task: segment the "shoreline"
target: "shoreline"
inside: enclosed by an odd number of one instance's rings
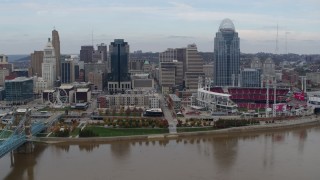
[[[189,132],[175,133],[174,134],[168,133],[164,134],[144,135],[123,136],[109,137],[99,137],[77,138],[53,137],[37,137],[33,138],[32,142],[38,142],[51,144],[58,143],[81,143],[86,142],[103,143],[121,141],[128,141],[132,140],[139,141],[143,140],[144,141],[151,141],[158,140],[173,139],[189,137],[196,136],[207,136],[209,135],[213,137],[225,137],[237,135],[244,135],[250,133],[260,133],[271,132],[288,129],[295,128],[310,126],[315,126],[320,125],[320,117],[311,116],[306,119],[301,118],[296,120],[292,120],[271,124],[266,124],[249,126],[235,127],[223,129],[206,131]]]

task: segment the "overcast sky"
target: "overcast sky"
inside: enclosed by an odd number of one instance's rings
[[[213,51],[213,39],[223,18],[230,18],[234,23],[236,30],[239,34],[241,51],[245,53],[268,52],[275,53],[277,32],[277,23],[279,28],[278,33],[278,41],[279,53],[320,54],[320,0],[187,0],[183,1],[177,0],[168,1],[164,0],[119,0],[115,1],[103,0],[56,0],[52,1],[40,0],[0,0],[0,54],[28,54],[36,50],[42,50],[46,44],[47,38],[51,36],[51,32],[54,28],[59,31],[62,53],[79,53],[80,45],[92,45],[92,33],[94,44],[102,43],[109,44],[113,39],[122,38],[129,43],[131,52],[137,50],[158,52],[163,51],[167,48],[183,47],[191,43],[196,43],[199,51]]]

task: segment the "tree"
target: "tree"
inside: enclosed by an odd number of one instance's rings
[[[129,107],[128,107],[125,112],[128,117],[131,113],[131,111]]]
[[[115,116],[116,112],[116,108],[113,108],[112,111],[112,115]]]
[[[105,114],[108,115],[110,114],[110,111],[108,107],[105,111]]]
[[[140,107],[138,110],[139,113],[141,114],[143,111],[144,110]]]
[[[124,108],[122,107],[121,106],[119,114],[122,115],[124,114]]]

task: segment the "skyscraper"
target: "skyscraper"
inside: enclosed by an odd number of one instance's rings
[[[60,66],[61,68],[60,57],[60,43],[58,31],[54,30],[52,32],[52,44],[54,48],[55,52],[56,60],[56,77],[54,78],[59,79],[60,79],[61,74],[61,70]]]
[[[108,89],[111,91],[117,91],[115,92],[123,91],[127,89],[131,89],[131,87],[130,74],[128,73],[129,69],[128,70],[129,52],[129,46],[127,42],[126,41],[125,43],[123,39],[115,39],[113,43],[112,41],[109,47],[109,48],[111,60],[111,73],[108,74]]]
[[[198,86],[198,77],[200,76],[204,76],[203,69],[203,60],[199,53],[198,53],[196,44],[190,44],[185,48],[176,48],[174,49],[170,48],[163,52],[159,53],[159,57],[160,71],[162,68],[163,63],[172,62],[175,60],[182,63],[182,71],[183,81],[179,80],[175,82],[174,86],[180,86],[182,87],[184,83],[185,88],[189,90],[196,90]],[[162,80],[160,75],[160,85]],[[179,66],[176,62],[175,64]],[[176,73],[176,77],[178,76]],[[167,68],[167,63],[166,66]]]
[[[54,49],[51,41],[49,37],[48,42],[44,50],[44,56],[42,66],[42,78],[46,81],[49,88],[52,88],[56,79],[56,62],[55,51]]]
[[[240,67],[240,40],[236,31],[234,25],[230,19],[224,19],[221,23],[218,31],[214,40],[214,57],[215,55],[214,63],[215,61],[214,68],[215,68],[214,75],[214,84],[217,86],[233,86],[237,85],[239,81]]]
[[[80,61],[83,61],[85,63],[91,63],[93,60],[93,56],[92,56],[94,51],[94,47],[92,46],[81,46],[80,55]]]
[[[34,51],[34,53],[31,53],[31,69],[32,73],[31,73],[34,77],[34,75],[41,76],[42,74],[42,67],[44,52],[42,51]]]

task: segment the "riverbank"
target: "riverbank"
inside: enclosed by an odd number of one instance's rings
[[[300,127],[309,126],[316,126],[320,125],[320,117],[314,116],[310,116],[308,117],[302,117],[295,120],[281,121],[270,124],[266,124],[247,126],[229,128],[225,129],[213,130],[209,131],[189,132],[178,133],[170,134],[171,133],[166,134],[144,135],[125,136],[109,137],[100,137],[78,138],[70,138],[48,137],[43,137],[35,138],[32,140],[36,142],[53,143],[60,143],[67,142],[71,143],[84,142],[103,142],[124,141],[131,140],[142,141],[164,139],[170,139],[183,137],[194,136],[203,136],[207,135],[221,137],[226,136],[231,136],[244,134],[249,133],[254,133],[269,132]]]

